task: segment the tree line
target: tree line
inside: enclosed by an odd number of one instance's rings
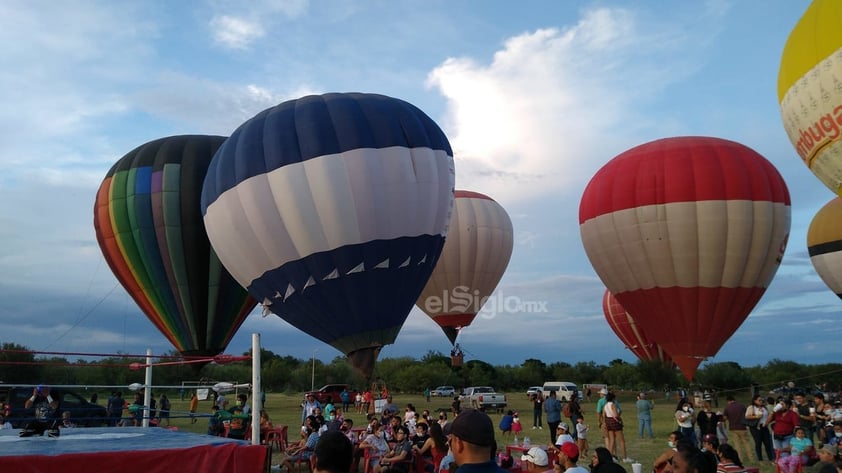
[[[461,366],[452,366],[450,357],[436,351],[429,351],[419,359],[408,357],[385,358],[376,362],[374,379],[394,392],[417,393],[441,385],[451,385],[457,388],[474,385],[490,385],[502,392],[522,393],[527,387],[540,385],[549,380],[571,381],[577,384],[608,384],[620,389],[661,391],[665,386],[675,387],[696,385],[724,391],[747,389],[755,385],[767,390],[786,385],[807,388],[826,383],[836,392],[842,385],[842,363],[807,365],[791,361],[773,359],[762,365],[744,367],[731,361],[702,364],[692,383],[688,383],[675,367],[658,362],[627,362],[618,358],[605,365],[591,361],[547,363],[531,357],[518,365],[493,365],[480,360],[469,360]],[[131,363],[144,363],[146,359],[121,356],[99,358],[94,361],[55,356],[41,356],[26,347],[12,343],[3,343],[0,347],[0,383],[128,386],[132,383],[143,382],[144,370],[130,370]],[[369,381],[356,374],[341,355],[328,362],[277,354],[265,349],[261,351],[261,377],[265,391],[295,394],[309,390],[313,383],[317,389],[324,384],[345,383],[361,390],[366,388]],[[251,361],[219,365],[211,363],[203,365],[189,364],[156,367],[153,371],[153,385],[179,386],[184,382],[251,381]],[[179,353],[172,351],[169,356],[177,357]]]

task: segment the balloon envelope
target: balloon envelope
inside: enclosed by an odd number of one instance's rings
[[[778,78],[778,95],[784,127],[799,156],[816,176],[835,193],[839,194],[842,183],[842,142],[839,138],[842,133],[842,52],[842,2],[835,0],[814,0],[791,32],[783,51]]]
[[[94,212],[94,225],[98,242],[105,258],[118,280],[150,320],[181,354],[201,356],[218,354],[223,351],[256,303],[223,267],[210,246],[200,210],[201,187],[213,154],[224,141],[225,137],[192,135],[162,138],[142,145],[121,158],[108,172],[97,193]]]
[[[462,190],[456,190],[448,236],[437,264],[415,304],[441,327],[451,342],[455,343],[459,329],[470,325],[486,301],[490,297],[503,275],[510,259],[513,248],[513,228],[510,218],[501,205],[484,194]]]
[[[649,340],[630,314],[624,308],[616,298],[612,295],[610,291],[606,290],[603,296],[603,312],[610,327],[627,348],[641,360],[646,361],[654,361],[659,360],[666,363],[672,363],[670,357],[660,346]]]
[[[348,354],[353,366],[369,378],[380,347],[393,342],[441,253],[452,207],[454,176],[452,150],[443,132],[426,114],[407,102],[376,94],[340,93],[291,100],[264,111],[241,125],[217,152],[204,185],[202,209],[211,242],[225,266],[244,287],[266,307],[292,325]]]
[[[812,220],[807,232],[807,245],[811,261],[816,271],[828,287],[838,296],[842,298],[842,199],[837,197],[829,202],[819,210]]]
[[[580,203],[579,217],[582,241],[593,267],[606,286],[629,312],[651,340],[664,348],[689,380],[704,357],[713,356],[742,323],[762,295],[774,276],[784,252],[790,225],[790,197],[784,181],[771,163],[749,148],[734,142],[710,137],[678,137],[657,140],[626,151],[613,159],[597,172],[586,188]]]

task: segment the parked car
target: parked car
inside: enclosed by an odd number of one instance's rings
[[[495,392],[494,388],[487,386],[477,386],[475,387],[468,387],[463,390],[460,399],[463,406],[468,406],[475,409],[495,409],[500,412],[507,407],[507,399],[505,394]]]
[[[322,405],[326,404],[329,400],[336,404],[341,404],[341,394],[343,390],[347,389],[349,394],[349,398],[352,402],[356,395],[356,391],[352,390],[350,386],[346,384],[328,384],[315,391],[309,391],[305,393],[305,397],[312,394]]]
[[[431,396],[438,397],[449,397],[451,398],[455,396],[455,388],[452,386],[439,386],[431,391]]]
[[[104,425],[106,418],[106,410],[104,406],[91,403],[84,397],[75,392],[62,388],[51,388],[50,395],[60,403],[53,416],[58,420],[63,412],[70,411],[71,419],[79,426],[96,427]],[[10,387],[4,392],[0,391],[0,397],[5,397],[11,408],[11,414],[7,420],[11,422],[14,427],[19,428],[35,418],[34,409],[25,407],[26,400],[32,396],[32,387]]]
[[[569,401],[574,395],[578,396],[578,388],[575,383],[562,381],[548,381],[543,384],[542,391],[545,397],[548,397],[550,392],[552,391],[556,392],[556,397],[563,402]]]
[[[528,398],[532,398],[531,397],[539,392],[542,392],[542,386],[532,386],[527,389],[526,394]]]

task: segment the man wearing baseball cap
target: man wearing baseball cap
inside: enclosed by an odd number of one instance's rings
[[[838,452],[837,447],[832,445],[824,445],[823,447],[817,450],[818,462],[806,469],[807,473],[817,473],[821,471],[832,471],[835,467],[835,463]]]
[[[554,466],[555,473],[589,473],[587,469],[577,465],[579,454],[579,450],[575,443],[565,443],[560,446],[558,462]]]
[[[521,456],[521,462],[526,465],[526,470],[532,473],[539,473],[552,471],[552,469],[548,467],[549,461],[547,453],[539,447],[532,447],[527,453]]]
[[[459,466],[455,473],[506,473],[492,460],[496,454],[496,443],[493,423],[488,415],[478,410],[472,409],[463,409],[455,418],[451,424],[450,449],[454,457],[454,463]]]

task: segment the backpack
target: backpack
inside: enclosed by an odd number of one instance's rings
[[[570,402],[566,402],[568,403],[565,403],[562,409],[562,414],[566,417],[570,418],[572,413],[571,411]]]

